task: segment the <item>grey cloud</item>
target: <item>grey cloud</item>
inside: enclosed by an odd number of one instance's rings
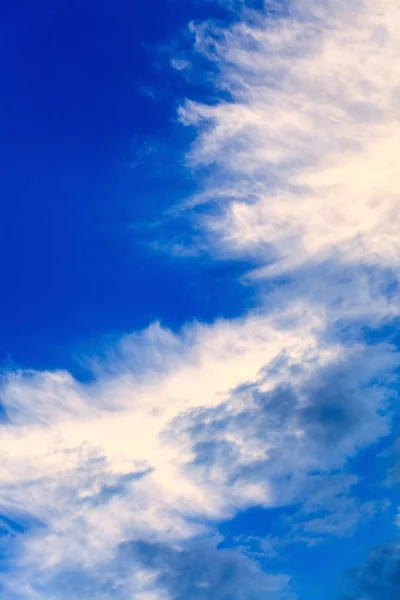
[[[393,428],[393,433],[391,442],[379,455],[381,472],[384,473],[384,484],[388,487],[397,487],[400,483],[400,459],[399,461],[400,449],[399,423],[395,421]]]
[[[87,503],[90,505],[95,505],[106,504],[115,496],[120,496],[126,494],[131,484],[133,484],[152,472],[152,469],[144,469],[146,470],[134,472],[120,476],[116,476],[108,474],[108,476],[102,478],[104,482],[99,492],[88,496],[81,502]],[[99,479],[99,474],[96,478]]]
[[[397,541],[394,543],[380,548],[374,551],[370,556],[366,563],[354,572],[350,578],[349,589],[343,596],[343,600],[397,600],[400,596],[400,547]]]
[[[238,456],[239,449],[234,433],[240,433],[245,440],[256,440],[259,448],[266,456],[252,463],[258,472],[265,470],[272,474],[281,475],[317,468],[326,470],[339,465],[359,447],[372,442],[378,437],[386,433],[389,422],[389,395],[384,383],[398,363],[398,357],[386,345],[362,349],[344,360],[318,370],[309,376],[305,373],[304,381],[295,387],[289,384],[280,386],[270,392],[264,392],[262,388],[263,380],[243,387],[233,393],[241,396],[243,409],[233,412],[227,405],[211,409],[196,410],[174,421],[174,434],[189,435],[194,444],[196,458],[192,466],[223,464],[230,470],[240,463]],[[231,462],[233,455],[237,460]],[[301,429],[301,435],[295,433]]]
[[[157,583],[161,589],[166,590],[169,596],[175,600],[185,600],[189,597],[193,600],[206,600],[213,598],[220,600],[257,600],[261,597],[268,599],[282,599],[291,596],[287,588],[288,578],[284,575],[272,575],[261,571],[254,562],[235,551],[229,550],[217,550],[212,540],[196,540],[181,550],[177,550],[165,546],[142,543],[127,546],[125,550],[128,557],[132,554],[144,566],[153,570],[157,573]]]
[[[357,477],[341,471],[349,458],[362,448],[388,433],[391,421],[390,394],[384,384],[398,363],[398,356],[388,346],[378,345],[360,350],[348,358],[317,370],[310,375],[303,373],[303,383],[282,385],[269,392],[262,391],[262,383],[272,374],[267,370],[259,382],[245,384],[233,393],[228,404],[216,408],[196,410],[175,420],[173,424],[173,435],[190,437],[195,457],[187,468],[192,475],[194,471],[210,479],[221,469],[232,484],[265,481],[270,485],[273,505],[300,503],[302,507],[290,523],[291,538],[305,536],[311,541],[317,535],[350,535],[360,520],[368,519],[378,511],[386,509],[384,503],[361,501],[353,489],[357,481]],[[284,365],[286,357],[281,357],[272,368],[279,371]],[[235,394],[240,398],[240,410],[232,410]]]
[[[176,600],[253,600],[259,600],[260,596],[268,600],[288,600],[293,598],[289,588],[289,578],[282,574],[269,574],[261,571],[255,562],[234,550],[217,550],[218,539],[196,540],[179,549],[167,545],[141,541],[126,543],[121,546],[114,561],[91,570],[75,569],[66,569],[47,580],[44,574],[37,578],[33,588],[40,598],[53,598],[57,600],[83,600],[81,598],[129,600],[143,593],[153,594],[157,598],[167,597]],[[137,583],[134,577],[135,573],[144,573],[144,583],[140,576]],[[15,600],[23,600],[23,593],[15,596]]]

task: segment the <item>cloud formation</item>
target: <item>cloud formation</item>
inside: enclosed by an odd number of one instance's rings
[[[389,545],[376,549],[370,556],[366,564],[355,571],[350,578],[352,583],[350,591],[344,594],[345,600],[373,600],[383,598],[390,600],[394,600],[399,597],[400,589],[400,549],[397,541]]]
[[[400,60],[400,10],[394,0],[358,2],[353,6],[334,0],[326,3],[310,2],[306,8],[294,5],[290,16],[254,15],[222,29],[211,23],[194,28],[196,50],[213,61],[219,71],[216,87],[230,98],[209,106],[189,101],[181,110],[181,119],[199,130],[189,159],[209,171],[202,192],[186,204],[194,211],[199,204],[213,205],[198,221],[214,258],[252,257],[258,266],[249,277],[261,287],[258,309],[233,321],[220,320],[210,325],[189,324],[177,335],[155,324],[143,332],[125,336],[110,356],[94,365],[95,381],[84,385],[65,372],[4,372],[1,393],[8,420],[1,428],[0,451],[1,511],[14,523],[26,523],[22,532],[9,525],[13,540],[12,568],[2,575],[1,597],[15,600],[68,599],[87,597],[150,600],[194,598],[287,598],[289,576],[266,571],[238,550],[217,550],[216,524],[252,506],[273,507],[299,503],[303,518],[292,523],[292,532],[309,541],[328,534],[347,535],[357,521],[376,510],[351,496],[357,477],[342,472],[349,457],[391,431],[392,382],[400,361],[394,348],[385,343],[366,345],[361,328],[377,327],[398,315],[398,261],[400,241],[398,166],[400,92],[395,82]]]
[[[235,252],[255,252],[270,247],[276,273],[336,256],[345,264],[376,264],[397,267],[398,245],[398,167],[395,155],[399,133],[399,93],[396,77],[398,50],[397,29],[399,10],[395,2],[387,0],[379,4],[368,0],[349,6],[342,2],[307,3],[307,9],[294,9],[295,17],[278,20],[265,18],[260,24],[239,23],[228,29],[202,28],[198,36],[198,50],[207,52],[218,65],[220,76],[219,82],[233,99],[213,106],[189,102],[181,115],[186,122],[206,125],[192,151],[193,162],[216,164],[218,175],[212,179],[213,187],[201,198],[222,203],[221,218],[209,218],[207,224],[224,246]]]

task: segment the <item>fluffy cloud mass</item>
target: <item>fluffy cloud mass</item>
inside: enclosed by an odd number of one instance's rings
[[[399,197],[400,89],[396,82],[400,66],[400,9],[394,0],[346,2],[334,1],[293,6],[288,17],[244,13],[242,20],[220,29],[214,22],[192,27],[197,53],[205,54],[217,69],[216,87],[226,99],[210,105],[188,101],[180,110],[181,119],[198,130],[189,161],[207,171],[201,192],[185,204],[202,233],[215,260],[250,257],[256,266],[247,279],[259,288],[259,306],[240,319],[215,321],[212,325],[191,324],[174,334],[155,323],[143,332],[123,337],[112,355],[94,365],[94,382],[82,384],[65,372],[4,372],[1,393],[7,417],[1,427],[0,450],[1,513],[7,515],[10,569],[2,577],[1,597],[16,600],[135,597],[139,600],[279,598],[291,597],[289,576],[268,571],[236,548],[219,549],[218,523],[252,506],[273,507],[301,503],[304,521],[292,529],[308,543],[318,535],[345,533],[342,515],[354,523],[371,509],[354,500],[350,491],[357,478],[340,473],[356,451],[390,433],[394,374],[400,361],[394,347],[386,343],[367,344],[362,331],[388,323],[397,316],[400,237]],[[204,203],[201,220],[195,210]],[[324,506],[324,519],[315,510]]]

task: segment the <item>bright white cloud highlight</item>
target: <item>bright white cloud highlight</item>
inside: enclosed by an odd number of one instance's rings
[[[400,91],[397,80],[400,45],[397,33],[400,20],[400,9],[394,0],[367,1],[350,4],[340,2],[306,3],[306,10],[298,8],[298,19],[266,20],[252,25],[242,22],[224,31],[211,26],[198,32],[198,50],[208,52],[219,68],[219,85],[231,94],[233,100],[210,106],[189,102],[182,111],[183,121],[204,128],[192,150],[193,162],[214,164],[218,174],[211,179],[211,187],[197,200],[221,203],[221,216],[207,219],[206,225],[216,236],[224,251],[259,253],[269,247],[275,260],[272,272],[282,271],[336,256],[345,264],[373,263],[397,268],[399,251],[399,189],[400,169],[397,158],[400,135]]]

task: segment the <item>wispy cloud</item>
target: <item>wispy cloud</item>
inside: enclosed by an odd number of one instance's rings
[[[399,10],[395,2],[389,0],[379,3],[367,0],[350,6],[341,2],[307,3],[307,8],[294,9],[295,16],[278,20],[266,18],[255,24],[239,23],[228,29],[200,28],[197,39],[197,50],[206,52],[217,64],[219,71],[218,85],[227,91],[233,99],[212,106],[190,102],[182,110],[183,121],[201,126],[202,131],[192,150],[192,161],[213,164],[218,173],[211,178],[208,190],[199,200],[219,203],[221,210],[220,218],[209,218],[205,224],[216,237],[216,241],[233,252],[265,253],[274,264],[273,273],[335,258],[346,264],[377,264],[397,268],[398,244],[398,202],[397,185],[400,171],[395,157],[399,134],[398,118],[400,107],[396,75],[398,55],[397,25],[399,20]]]

